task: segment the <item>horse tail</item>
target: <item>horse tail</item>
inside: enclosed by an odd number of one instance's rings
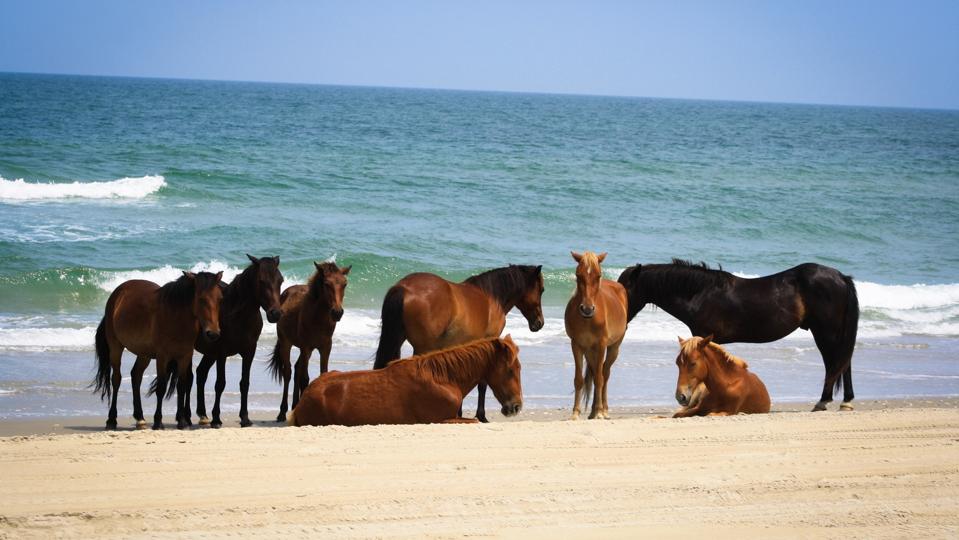
[[[167,387],[165,397],[165,399],[170,399],[173,395],[175,393],[179,378],[179,375],[177,369],[177,365],[174,361],[167,364],[167,371],[165,376],[167,379]],[[155,394],[158,388],[158,378],[154,378],[150,385],[147,396]]]
[[[101,400],[106,400],[111,388],[111,369],[110,350],[109,343],[106,337],[106,314],[98,325],[95,335],[95,357],[97,365],[97,372],[91,384],[94,394],[100,393]]]
[[[380,369],[385,367],[392,361],[400,357],[402,345],[406,338],[403,317],[403,312],[405,288],[394,286],[387,293],[383,302],[381,316],[381,334],[375,357],[374,369]]]
[[[270,358],[267,368],[274,380],[279,383],[283,383],[283,366],[282,355],[280,354],[281,340],[278,338]]]
[[[833,372],[828,375],[827,381],[833,385],[835,393],[839,391],[843,381],[843,375],[850,366],[857,337],[859,317],[860,313],[858,297],[855,285],[851,276],[841,275],[846,287],[846,301],[845,312],[843,317],[838,346],[839,359],[834,366]]]

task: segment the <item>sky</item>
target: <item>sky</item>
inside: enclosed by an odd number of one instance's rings
[[[900,1],[874,0],[592,2],[490,1],[256,1],[0,0],[0,71],[485,90],[959,109],[959,1]]]

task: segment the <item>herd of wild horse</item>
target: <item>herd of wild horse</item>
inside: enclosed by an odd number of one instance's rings
[[[523,404],[518,349],[510,337],[500,338],[508,312],[518,307],[534,333],[544,326],[541,302],[544,284],[541,266],[512,265],[490,270],[457,283],[424,272],[406,276],[387,291],[382,306],[381,332],[373,370],[339,372],[327,370],[334,331],[343,314],[343,299],[350,267],[318,262],[307,284],[291,286],[281,293],[280,257],[247,257],[251,263],[228,284],[221,282],[222,273],[190,272],[163,286],[144,280],[127,280],[111,293],[95,337],[97,372],[92,386],[110,405],[106,429],[115,429],[122,352],[125,348],[137,357],[131,373],[134,413],[138,429],[146,426],[140,396],[142,374],[152,358],[156,360],[154,429],[162,429],[162,400],[177,395],[177,428],[192,425],[193,350],[203,354],[196,372],[199,423],[221,426],[220,401],[225,385],[225,360],[235,354],[242,358],[240,425],[251,425],[247,407],[251,365],[262,328],[261,307],[270,322],[277,323],[277,341],[268,367],[284,388],[277,420],[303,425],[486,421],[485,394],[488,385],[507,416],[518,413]],[[841,409],[852,409],[851,361],[858,327],[859,307],[853,279],[830,267],[808,263],[768,276],[748,280],[708,266],[675,259],[669,264],[634,265],[625,269],[616,281],[604,279],[601,266],[607,254],[571,253],[576,263],[576,289],[565,310],[565,322],[575,362],[573,419],[593,397],[589,418],[608,418],[607,384],[628,324],[647,304],[653,304],[687,325],[693,338],[679,340],[676,398],[681,407],[675,416],[769,412],[769,397],[765,387],[743,360],[725,351],[719,344],[734,342],[771,342],[801,328],[811,331],[826,368],[822,395],[814,410],[824,410],[841,385],[844,394]],[[462,398],[478,385],[479,392],[476,419],[462,419]],[[207,416],[204,387],[212,365],[217,367],[212,419]],[[320,352],[321,376],[310,382],[307,364],[314,349]],[[415,356],[400,360],[402,343],[410,342]],[[291,347],[299,348],[299,357],[291,369]],[[293,409],[287,414],[290,379]]]

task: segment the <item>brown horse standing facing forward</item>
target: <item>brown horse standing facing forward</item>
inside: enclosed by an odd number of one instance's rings
[[[438,423],[475,423],[478,419],[461,419],[458,412],[464,398],[481,380],[487,383],[502,406],[504,416],[516,415],[522,406],[521,367],[518,358],[518,349],[510,337],[479,340],[464,345],[396,361],[381,370],[330,372],[315,379],[306,390],[288,420],[291,425],[348,425]]]
[[[540,330],[544,323],[540,298],[544,289],[541,266],[510,265],[473,276],[460,283],[453,283],[433,274],[425,273],[410,274],[399,281],[387,292],[382,307],[382,329],[373,369],[379,369],[399,358],[403,341],[409,341],[416,355],[463,344],[477,339],[500,336],[505,326],[507,313],[514,307],[518,307],[533,332]],[[485,406],[486,382],[480,381],[478,395],[477,419],[486,423]]]
[[[124,282],[113,291],[106,304],[105,314],[96,331],[95,340],[97,371],[93,385],[105,400],[112,384],[111,405],[106,429],[116,429],[117,398],[121,377],[120,371],[122,351],[126,348],[136,355],[138,360],[148,363],[150,358],[157,358],[157,405],[152,429],[162,429],[162,406],[168,378],[167,370],[173,369],[180,373],[178,388],[177,425],[181,430],[189,425],[189,404],[185,403],[192,381],[192,358],[193,346],[200,332],[213,342],[219,337],[219,309],[222,293],[219,284],[222,274],[184,272],[179,279],[161,286],[146,280],[132,280]],[[139,391],[134,391],[134,415],[138,427],[145,425]],[[140,381],[135,379],[134,386],[138,389]]]
[[[293,377],[292,407],[296,407],[301,393],[309,385],[308,363],[313,350],[318,349],[321,356],[321,374],[327,372],[332,343],[332,338],[337,322],[342,318],[343,312],[342,302],[351,266],[340,268],[334,262],[314,263],[316,271],[306,285],[294,285],[285,290],[280,298],[283,316],[277,325],[277,341],[270,362],[269,368],[275,380],[283,382],[283,392],[277,421],[285,421],[288,408],[288,397],[291,374],[290,353],[294,345],[300,350]]]
[[[612,365],[616,360],[626,329],[627,298],[625,289],[619,283],[602,278],[601,264],[607,253],[598,254],[587,251],[582,255],[571,251],[572,258],[578,263],[576,270],[576,291],[566,306],[565,317],[566,334],[570,337],[575,364],[574,385],[575,392],[572,419],[578,419],[581,413],[581,402],[585,385],[585,402],[589,401],[590,379],[594,379],[593,403],[589,418],[608,418],[607,386]],[[586,373],[584,382],[583,363],[584,356],[586,361]]]
[[[675,397],[682,407],[673,417],[704,416],[722,416],[736,414],[768,413],[770,409],[770,399],[765,386],[758,376],[748,371],[748,366],[744,360],[729,353],[722,347],[712,342],[712,335],[704,338],[694,337],[684,340],[679,337],[680,351],[676,360],[679,372]]]

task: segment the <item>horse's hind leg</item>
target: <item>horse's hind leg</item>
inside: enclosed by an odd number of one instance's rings
[[[151,359],[145,356],[138,356],[134,365],[131,371],[131,383],[133,395],[134,412],[133,415],[136,422],[137,429],[141,429],[145,428],[146,424],[143,413],[141,397],[141,387],[143,374]]]
[[[817,328],[812,328],[811,330],[816,344],[822,356],[825,372],[824,383],[820,401],[814,406],[813,411],[814,412],[827,410],[827,405],[833,401],[833,385],[828,382],[830,367],[834,365],[837,360],[835,340],[827,331]]]
[[[211,355],[204,354],[196,370],[196,400],[197,406],[196,410],[198,417],[198,423],[201,425],[210,424],[207,414],[205,400],[205,386],[210,368],[216,362],[216,358]]]
[[[123,346],[110,347],[111,379],[112,389],[111,404],[106,425],[106,430],[115,430],[117,427],[117,401],[120,384],[122,380],[121,371],[121,361]]]
[[[277,417],[277,422],[285,422],[288,409],[288,400],[289,386],[291,375],[290,353],[291,345],[282,347],[278,346],[279,353],[283,355],[281,359],[282,364],[281,371],[281,376],[283,380],[283,389],[280,407],[280,411]]]
[[[218,428],[222,426],[221,413],[221,397],[226,385],[225,366],[226,360],[226,356],[220,356],[216,361],[217,372],[215,386],[215,398],[212,413],[213,417],[211,427]]]
[[[579,418],[581,414],[581,405],[584,381],[583,376],[583,364],[584,354],[582,348],[575,343],[571,341],[571,347],[574,360],[574,405],[571,419],[575,420]]]
[[[292,397],[292,408],[295,408],[299,400],[300,395],[309,383],[309,376],[308,372],[309,362],[313,349],[308,347],[302,347],[300,351],[298,358],[295,365],[294,380],[294,385]]]
[[[843,382],[844,398],[839,410],[844,411],[852,411],[854,408],[851,402],[854,398],[854,394],[851,373],[851,364],[845,371],[842,378]]]
[[[190,399],[189,397],[193,382],[192,358],[179,361],[177,366],[179,374],[177,387],[178,411],[177,425],[178,429],[185,429],[192,426]]]
[[[606,355],[603,367],[604,373],[604,385],[602,395],[602,418],[609,419],[608,394],[608,385],[610,377],[611,367],[618,357],[621,342],[607,348]]]

